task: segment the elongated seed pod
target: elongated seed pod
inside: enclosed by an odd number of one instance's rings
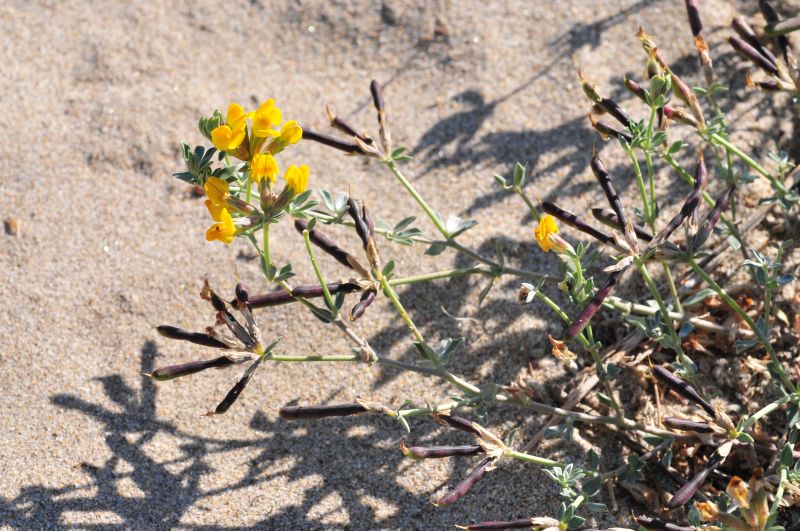
[[[610,294],[618,279],[619,272],[610,275],[605,285],[597,291],[589,303],[584,308],[574,322],[570,326],[566,332],[564,340],[567,341],[571,340],[578,336],[597,312],[600,308],[605,298]]]
[[[478,464],[461,482],[457,484],[455,488],[444,495],[433,504],[438,507],[450,505],[454,503],[464,496],[478,481],[484,477],[487,468],[495,461],[495,457],[487,457]]]
[[[767,24],[764,30],[766,34],[772,37],[779,37],[795,31],[800,30],[800,16],[796,16],[791,18]]]
[[[318,229],[314,227],[309,233],[309,240],[340,263],[349,268],[353,269],[348,259],[349,254],[330,239]],[[295,219],[294,225],[297,231],[302,234],[308,227],[307,221],[300,219]]]
[[[472,421],[463,417],[451,415],[437,415],[436,418],[459,430],[467,432],[475,435],[479,435],[479,433],[472,425]]]
[[[620,230],[624,230],[624,228],[619,222],[617,215],[612,210],[601,208],[593,208],[592,211],[593,216],[599,221],[609,227]],[[637,224],[633,224],[634,231],[639,239],[648,242],[654,238],[647,229]]]
[[[771,75],[778,75],[778,71],[777,66],[770,61],[749,44],[738,37],[732,36],[728,39],[732,47],[743,57],[749,60],[762,69]]]
[[[342,404],[338,405],[300,406],[288,406],[282,407],[279,411],[280,417],[285,420],[311,420],[332,417],[337,417],[353,415],[367,412],[366,408],[359,404]]]
[[[708,171],[706,165],[704,161],[704,157],[702,147],[698,149],[697,162],[695,172],[695,181],[694,190],[701,190],[705,189],[708,179]]]
[[[362,133],[359,133],[357,130],[344,120],[337,116],[332,110],[330,106],[326,104],[325,109],[330,121],[332,127],[341,131],[349,136],[356,137],[365,143],[369,144],[372,143],[372,139]]]
[[[624,85],[632,94],[636,96],[643,101],[646,101],[645,90],[642,86],[635,81],[625,76],[624,79]]]
[[[784,34],[780,36],[776,37],[778,44],[781,49],[784,60],[792,69],[796,68],[796,60],[793,53],[792,47],[788,39]],[[780,22],[780,17],[777,12],[767,0],[759,0],[759,7],[766,20],[770,24],[775,24]]]
[[[723,211],[727,209],[731,196],[736,186],[730,186],[717,201],[693,239],[692,243],[693,249],[697,250],[704,244],[710,235],[713,229],[718,222]]]
[[[317,142],[349,154],[359,153],[363,152],[357,144],[350,142],[345,142],[325,134],[312,131],[303,127],[302,138],[305,139]]]
[[[683,109],[665,106],[660,109],[665,117],[674,122],[682,123],[696,128],[699,126],[699,122],[694,117],[690,115]]]
[[[567,211],[548,201],[542,202],[542,207],[545,212],[551,215],[576,229],[589,235],[601,242],[605,244],[613,245],[614,241],[612,237],[598,230],[584,222],[581,218]]]
[[[698,433],[713,433],[713,430],[707,423],[672,417],[665,417],[663,420],[664,425],[668,427],[685,431],[690,431]]]
[[[605,97],[600,99],[597,103],[598,106],[610,115],[614,117],[623,127],[629,127],[631,120],[627,112],[615,101]]]
[[[291,293],[284,290],[250,296],[248,302],[248,308],[253,309],[275,306],[289,303],[296,302],[295,297],[312,298],[323,297],[323,292],[321,286],[317,285],[305,285],[294,288]],[[361,285],[351,282],[333,282],[327,284],[328,289],[331,294],[346,293],[350,293],[362,290]]]
[[[366,250],[368,246],[369,228],[364,218],[362,205],[354,198],[350,197],[348,200],[348,212],[354,221],[356,232],[362,242],[364,249]]]
[[[685,3],[689,22],[692,34],[695,37],[699,36],[703,31],[703,27],[699,12],[699,9],[697,4],[697,0],[686,0]]]
[[[777,66],[777,59],[773,53],[768,48],[763,45],[752,28],[743,16],[740,15],[735,17],[732,22],[732,27],[739,37],[756,50],[774,66]]]
[[[373,99],[373,103],[377,111],[380,113],[385,111],[385,104],[383,98],[381,85],[375,80],[372,80],[370,86],[370,91]]]
[[[657,234],[653,241],[657,244],[669,239],[672,234],[683,222],[694,211],[698,208],[702,198],[700,191],[693,190],[687,197],[679,212],[674,216],[663,230]]]
[[[605,140],[611,137],[618,139],[625,139],[629,144],[632,140],[632,136],[616,127],[595,119],[592,113],[589,114],[589,119],[592,126],[601,136]]]
[[[638,524],[649,529],[656,529],[670,531],[695,531],[695,527],[689,527],[681,526],[658,519],[644,516],[634,516],[635,519]]]
[[[371,289],[363,293],[359,301],[352,309],[350,315],[350,320],[354,321],[361,317],[376,298],[376,290]]]
[[[240,282],[236,284],[235,293],[236,301],[242,304],[247,304],[249,297],[249,292],[245,286]]]
[[[255,371],[263,360],[264,356],[259,356],[248,368],[226,395],[222,401],[218,404],[214,411],[208,411],[205,416],[209,416],[223,414],[229,410],[229,409],[239,398],[252,377]]]
[[[227,367],[236,363],[224,355],[210,360],[195,361],[186,363],[158,368],[148,375],[154,379],[160,381],[164,381],[190,375],[211,368],[220,368]]]
[[[703,408],[710,416],[715,417],[716,413],[712,405],[700,396],[700,394],[687,382],[681,379],[665,368],[660,366],[652,366],[652,373],[656,378],[673,391]]]
[[[214,348],[225,349],[229,348],[226,344],[212,337],[207,334],[191,332],[173,326],[165,325],[161,325],[156,328],[160,335],[167,338],[186,341],[197,344]]]
[[[414,446],[410,447],[406,446],[404,441],[401,441],[400,447],[402,452],[408,457],[412,459],[434,459],[458,456],[472,456],[485,452],[481,446],[476,444],[472,445],[452,446],[442,446],[428,447]]]
[[[601,159],[597,156],[593,156],[590,162],[590,166],[593,173],[600,185],[612,209],[615,213],[623,231],[627,223],[627,219],[625,214],[619,197],[614,187],[609,174],[605,168]]]
[[[703,484],[707,478],[721,463],[723,459],[720,455],[715,455],[705,468],[697,474],[677,491],[675,493],[669,502],[668,507],[672,509],[683,506],[690,501],[690,500]]]
[[[458,528],[468,531],[484,531],[510,529],[530,529],[534,526],[533,519],[529,518],[510,521],[489,521],[463,526],[457,525]]]

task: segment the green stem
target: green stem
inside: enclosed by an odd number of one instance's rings
[[[450,239],[450,234],[439,217],[416,190],[399,169],[394,161],[388,160],[386,165],[423,210],[445,239]]]
[[[538,223],[541,217],[532,201],[528,197],[523,190],[519,187],[515,186],[513,189],[516,194],[520,196],[523,201],[527,206],[533,217]]]
[[[478,266],[472,266],[474,267],[447,270],[424,274],[400,278],[388,280],[389,286],[395,286],[420,283],[445,278],[453,278],[475,274],[485,274],[490,273],[484,267]]]
[[[770,338],[763,335],[763,331],[756,326],[756,324],[740,305],[695,262],[694,259],[690,259],[688,263],[693,270],[717,293],[730,308],[742,318],[753,331],[758,339],[764,346],[771,358],[774,367],[787,391],[791,392],[794,388],[788,375],[779,360],[770,342]]]
[[[306,249],[316,276],[321,287],[326,304],[333,315],[334,320],[338,314],[338,310],[331,295],[320,269],[311,245],[310,236],[310,232],[307,230],[303,230],[303,235],[305,242]]]
[[[565,466],[564,463],[517,451],[508,449],[504,455],[511,458],[522,461],[532,463],[546,467]]]
[[[633,149],[627,150],[633,166],[634,172],[641,197],[643,206],[642,214],[644,219],[645,224],[653,226],[652,225],[651,215],[647,199],[647,193],[640,166]]]
[[[741,160],[755,171],[766,178],[775,186],[777,190],[785,192],[785,187],[768,171],[751,157],[717,133],[711,133],[708,139],[721,145],[741,159]]]

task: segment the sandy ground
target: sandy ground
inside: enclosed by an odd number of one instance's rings
[[[358,396],[398,405],[407,397],[420,404],[446,399],[448,388],[419,376],[360,366],[268,364],[258,372],[241,400],[224,417],[202,417],[228,390],[234,372],[209,372],[179,381],[155,384],[139,374],[156,366],[202,357],[207,351],[159,338],[153,327],[164,322],[196,330],[210,323],[211,311],[197,296],[204,277],[229,294],[235,282],[234,267],[254,292],[267,288],[244,241],[228,247],[203,240],[208,218],[201,202],[170,174],[182,170],[179,141],[200,142],[196,120],[233,100],[250,106],[273,96],[289,118],[325,131],[324,101],[358,126],[375,128],[367,87],[372,78],[384,83],[396,145],[408,146],[417,158],[406,166],[420,190],[442,212],[475,217],[481,222],[463,241],[489,254],[498,238],[516,266],[554,272],[557,263],[537,252],[531,242],[531,222],[515,200],[497,192],[491,175],[509,172],[516,160],[530,163],[532,194],[559,198],[583,212],[599,198],[586,169],[594,136],[583,119],[587,108],[576,81],[577,69],[619,95],[618,77],[629,71],[639,76],[642,56],[633,33],[640,24],[657,37],[666,55],[694,80],[695,64],[682,1],[454,2],[185,2],[166,0],[157,2],[3,2],[0,7],[1,61],[0,217],[18,219],[19,234],[0,234],[0,527],[5,528],[387,528],[447,528],[458,522],[555,514],[558,492],[535,467],[507,464],[492,473],[454,507],[437,509],[429,502],[468,471],[469,461],[410,463],[396,448],[404,433],[397,424],[375,417],[288,424],[277,419],[277,408],[287,403],[347,402]],[[455,363],[458,373],[500,383],[510,382],[528,362],[542,357],[545,331],[558,328],[534,310],[520,311],[514,300],[518,279],[499,284],[482,307],[477,306],[478,281],[461,279],[400,292],[427,337],[467,336],[468,348]],[[304,142],[282,160],[311,165],[311,187],[347,190],[367,200],[380,217],[396,222],[418,210],[380,167]],[[349,343],[298,307],[283,307],[257,316],[270,337],[281,335],[284,354],[348,353]],[[380,300],[357,327],[382,354],[410,361],[415,357],[408,333]],[[422,250],[383,243],[383,254],[396,258],[398,274],[410,275],[469,263],[450,254],[425,258]],[[301,280],[312,281],[299,236],[285,223],[275,229],[273,259],[293,262]],[[711,42],[720,51],[731,9],[725,0],[702,2]],[[409,440],[430,443],[468,442],[425,419],[416,419]],[[498,430],[522,424],[533,430],[543,419],[492,408],[489,419]],[[581,437],[575,444],[548,444],[541,452],[562,459],[583,459]],[[329,279],[347,274],[337,264],[324,261]],[[437,17],[449,35],[434,36]],[[444,311],[480,321],[450,319]],[[552,362],[539,362],[544,378]],[[357,250],[352,234],[344,245]],[[606,149],[611,167],[617,155]]]

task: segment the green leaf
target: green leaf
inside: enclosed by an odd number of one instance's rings
[[[716,293],[713,289],[707,288],[699,291],[693,295],[689,297],[683,301],[683,306],[690,306],[698,303],[702,301],[711,296],[715,295]]]
[[[781,452],[780,465],[788,468],[792,466],[793,462],[793,446],[790,444],[786,444]]]
[[[604,512],[608,512],[608,509],[606,505],[602,503],[590,502],[587,503],[587,508],[592,512],[599,513]]]
[[[680,140],[678,140],[671,144],[667,151],[668,155],[672,155],[676,153],[682,149],[685,144]]]
[[[395,268],[395,264],[394,260],[390,260],[384,267],[382,273],[382,275],[388,279],[391,279],[394,273]]]
[[[582,525],[585,521],[585,518],[576,515],[576,516],[571,517],[568,522],[568,529],[576,529]]]
[[[525,166],[517,162],[514,169],[513,178],[514,186],[518,188],[522,187],[526,178],[527,171]]]
[[[430,246],[425,252],[426,255],[435,256],[440,254],[444,251],[447,246],[446,242],[433,242]]]
[[[596,495],[601,489],[603,484],[603,478],[599,475],[597,475],[583,483],[582,491],[589,497]]]

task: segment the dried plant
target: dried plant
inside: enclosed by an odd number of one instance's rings
[[[258,366],[270,362],[375,364],[439,378],[451,385],[451,396],[436,405],[420,404],[412,397],[397,406],[360,398],[351,404],[286,406],[279,413],[288,422],[361,414],[378,414],[395,420],[411,435],[410,418],[424,417],[465,433],[459,446],[422,446],[401,441],[398,447],[409,459],[474,459],[472,471],[433,502],[437,506],[454,504],[510,458],[540,467],[564,500],[557,508],[537,508],[531,518],[489,521],[460,527],[467,529],[533,528],[566,530],[587,527],[587,519],[616,508],[614,492],[625,491],[641,506],[633,520],[647,529],[782,529],[781,524],[797,526],[800,500],[800,462],[795,448],[800,438],[800,391],[797,353],[776,332],[798,335],[777,295],[796,278],[784,261],[793,242],[772,242],[769,250],[754,247],[749,234],[770,207],[789,220],[797,218],[799,174],[785,154],[772,155],[767,166],[730,141],[730,128],[718,100],[725,91],[705,40],[698,1],[686,0],[688,19],[706,86],[692,87],[673,71],[652,37],[639,29],[646,80],[624,79],[622,83],[642,105],[644,112],[630,112],[578,73],[587,100],[589,125],[604,139],[613,140],[629,161],[640,204],[627,209],[614,187],[620,172],[607,170],[598,153],[587,153],[588,165],[609,205],[590,211],[602,228],[583,218],[565,196],[555,202],[532,200],[525,192],[528,169],[518,163],[511,177],[494,176],[501,189],[516,195],[537,223],[532,235],[544,253],[552,252],[563,267],[559,279],[510,265],[500,249],[490,258],[458,241],[477,221],[441,216],[404,175],[405,148],[393,146],[387,101],[375,80],[369,88],[377,115],[377,136],[350,125],[327,106],[325,110],[338,137],[312,131],[284,118],[271,99],[250,113],[237,104],[200,120],[200,130],[214,148],[182,146],[187,170],[176,177],[204,189],[213,222],[206,238],[229,244],[241,238],[257,251],[265,279],[279,290],[254,295],[238,283],[232,300],[223,299],[206,283],[200,295],[214,307],[214,324],[202,332],[189,332],[173,326],[158,327],[160,335],[219,350],[219,357],[155,369],[150,376],[159,381],[246,364],[236,383],[211,414],[223,414],[239,399]],[[561,406],[547,403],[527,372],[513,382],[471,382],[457,373],[456,355],[467,346],[463,338],[448,338],[436,347],[423,335],[395,289],[399,286],[472,275],[486,279],[478,301],[482,301],[501,277],[520,278],[519,308],[542,306],[565,325],[563,333],[549,339],[553,355],[575,374],[575,390]],[[437,232],[430,236],[416,226],[412,215],[393,225],[372,218],[380,200],[317,190],[321,203],[312,198],[309,167],[289,165],[278,187],[278,155],[302,140],[317,142],[352,157],[375,159],[415,201]],[[800,106],[800,80],[788,33],[798,29],[797,16],[783,20],[768,2],[758,2],[767,23],[761,34],[775,40],[778,56],[742,16],[734,18],[730,45],[768,77],[758,81],[747,73],[748,84],[769,91],[787,91]],[[324,324],[338,328],[352,342],[352,353],[292,355],[280,353],[279,338],[264,338],[253,312],[288,303],[300,303]],[[630,449],[624,464],[608,468],[613,459],[590,450],[583,462],[567,463],[530,453],[543,435],[570,439],[583,423],[601,427]],[[407,328],[420,359],[413,363],[397,361],[378,352],[350,324],[357,319],[369,319],[369,305],[385,296]],[[426,255],[455,252],[474,262],[468,267],[397,278],[388,243],[427,246]],[[293,265],[274,264],[270,251],[270,226],[291,217],[316,276],[314,282],[293,285]],[[516,429],[502,436],[487,427],[486,405],[497,404],[550,416],[546,429],[522,444],[515,443]],[[756,373],[766,383],[760,395],[720,388],[710,373],[716,356]],[[744,270],[752,281],[748,295],[733,291],[717,268],[720,256],[731,250],[742,252]],[[608,310],[631,331],[621,346],[602,344],[603,330],[595,317]],[[686,182],[686,190],[661,199],[655,187],[670,172]],[[350,270],[350,278],[328,282],[321,252]],[[651,405],[649,414],[621,399],[632,386],[642,388]],[[341,246],[324,233],[329,225],[348,226],[352,239]],[[766,179],[773,194],[748,205],[755,179]],[[597,242],[597,251],[573,238],[582,234]],[[631,301],[615,295],[624,284]],[[459,416],[470,409],[480,423]],[[602,261],[601,273],[587,265]],[[347,251],[360,242],[359,253]]]

